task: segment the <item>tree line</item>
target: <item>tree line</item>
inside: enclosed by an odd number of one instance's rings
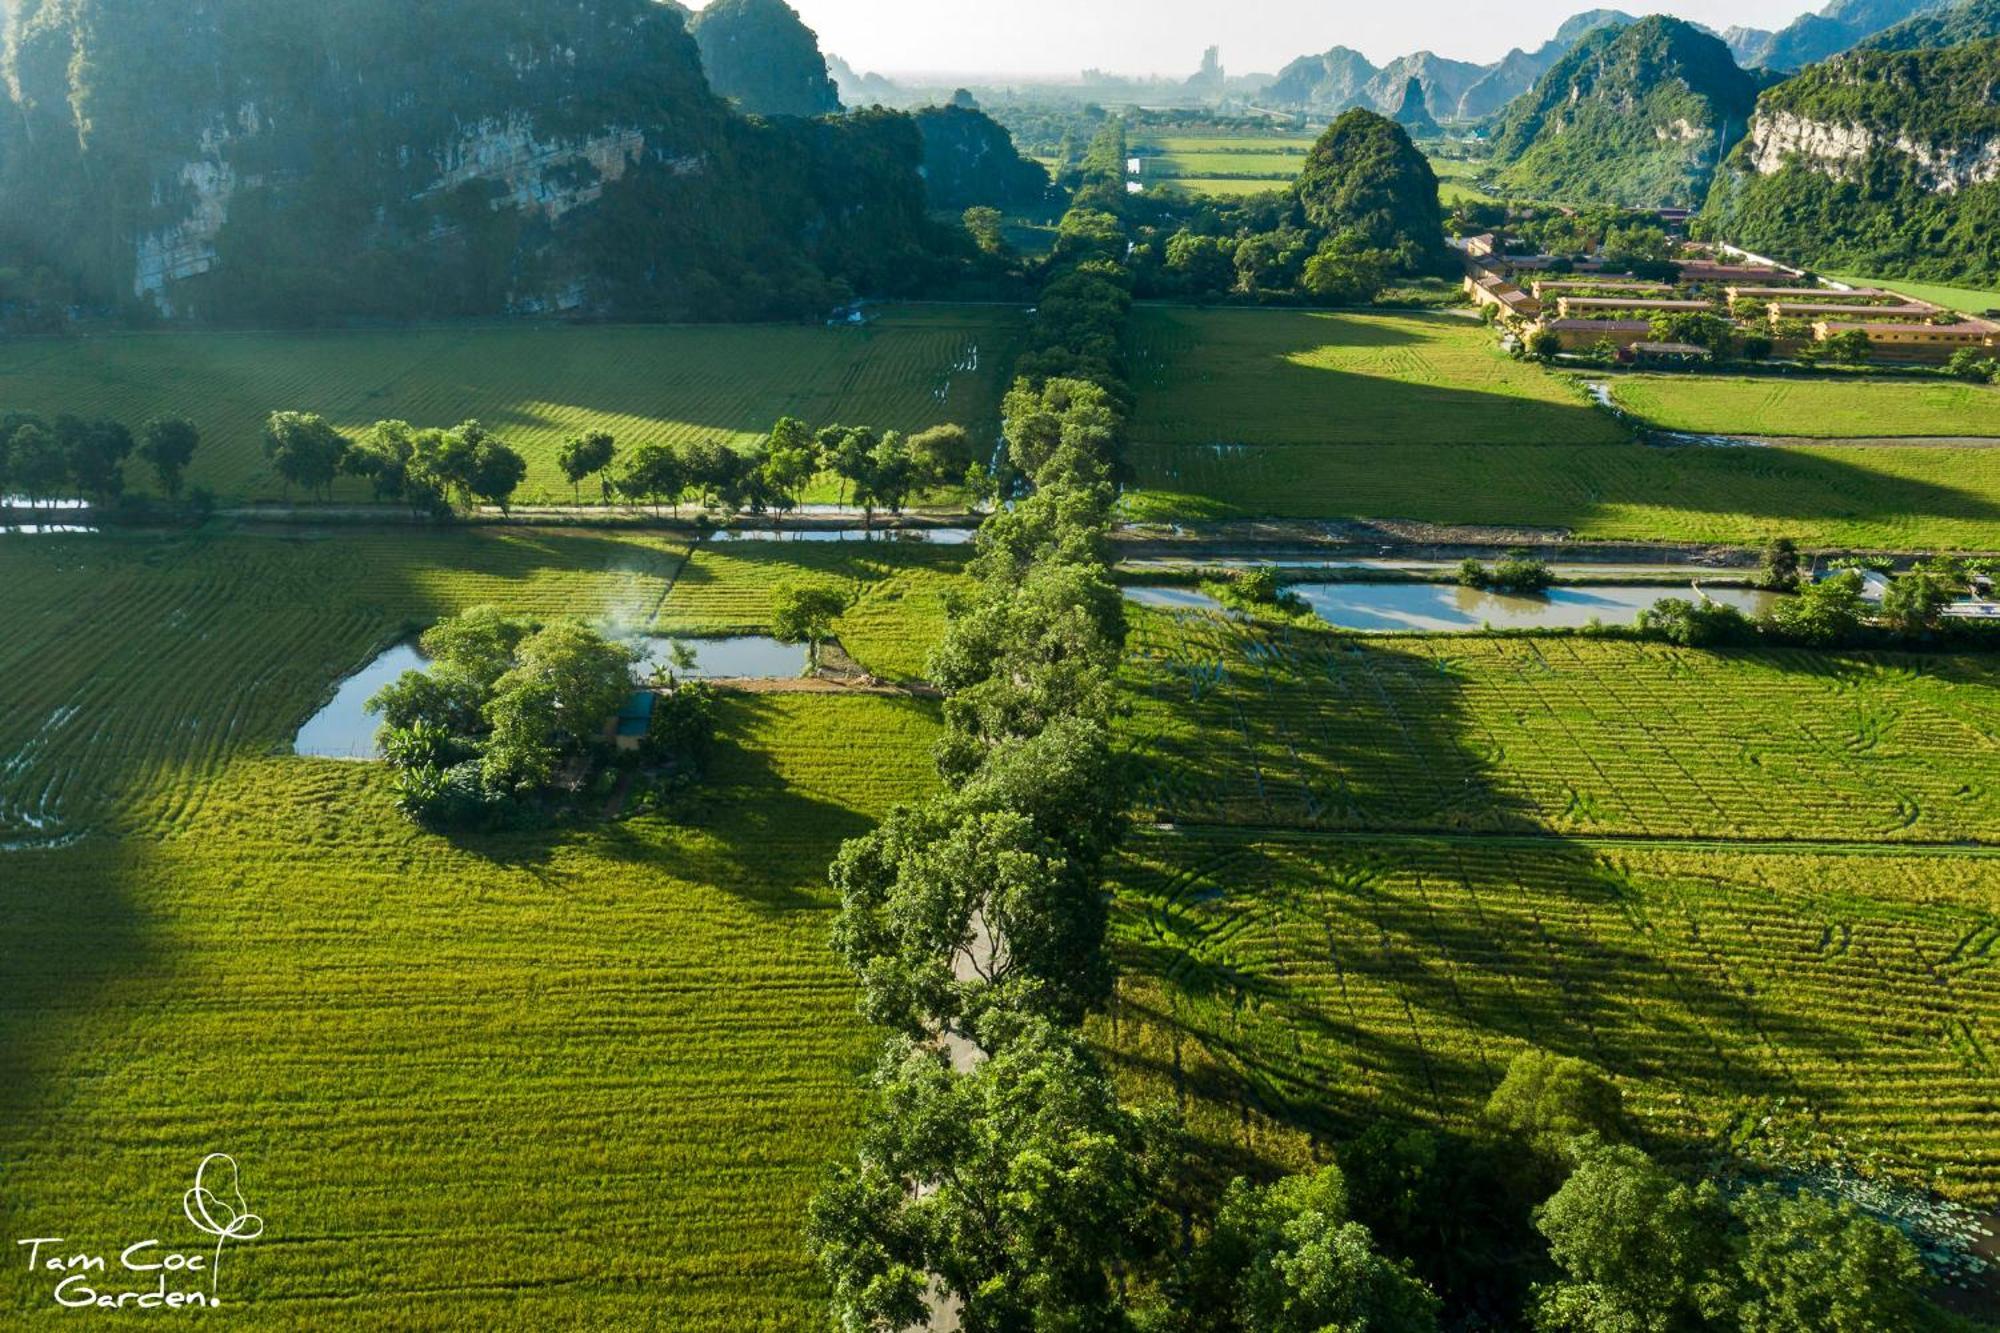
[[[949,423],[910,435],[862,426],[831,425],[817,429],[787,416],[745,453],[712,440],[646,441],[624,452],[609,432],[593,431],[571,437],[560,447],[556,461],[580,504],[583,482],[597,478],[602,499],[678,509],[691,498],[703,507],[760,513],[795,511],[809,485],[825,472],[839,478],[842,504],[850,497],[872,517],[877,507],[899,514],[914,496],[941,486],[963,487],[975,501],[993,496],[995,485],[965,428]],[[378,501],[404,503],[419,513],[444,518],[483,503],[507,509],[528,471],[524,457],[475,420],[449,429],[420,429],[399,420],[380,421],[349,437],[317,415],[284,411],[271,416],[265,430],[265,454],[286,486],[328,499],[338,476],[364,478]]]
[[[33,414],[15,412],[0,416],[0,497],[19,497],[32,506],[74,500],[102,506],[122,501],[127,490],[126,463],[134,456],[151,468],[161,490],[174,501],[183,493],[186,472],[200,443],[200,432],[192,422],[177,416],[157,416],[146,421],[136,433],[112,418],[88,420],[67,413],[48,420]]]
[[[894,810],[876,831],[845,844],[830,872],[842,900],[832,943],[859,981],[863,1013],[887,1030],[855,1156],[833,1170],[809,1208],[808,1239],[830,1283],[838,1326],[867,1331],[920,1327],[948,1307],[965,1330],[1139,1330],[1145,1333],[1273,1333],[1529,1326],[1545,1331],[1860,1330],[1949,1325],[1921,1296],[1922,1261],[1902,1234],[1803,1191],[1682,1178],[1647,1155],[1612,1080],[1580,1061],[1531,1049],[1515,1059],[1475,1126],[1451,1133],[1378,1122],[1313,1172],[1255,1179],[1225,1171],[1196,1144],[1171,1106],[1127,1106],[1079,1025],[1113,995],[1106,869],[1126,826],[1126,804],[1112,731],[1126,619],[1108,559],[1124,392],[1114,322],[1129,284],[1108,212],[1084,202],[1062,230],[1088,239],[1056,250],[1034,339],[1005,407],[1007,450],[1021,493],[987,520],[928,672],[945,694],[939,796]]]

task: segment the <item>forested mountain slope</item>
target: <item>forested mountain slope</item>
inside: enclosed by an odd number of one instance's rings
[[[1946,47],[1890,52],[1858,52],[1830,61],[1768,91],[1760,101],[1751,131],[1717,184],[1706,214],[1712,228],[1752,248],[1828,268],[1985,285],[2000,278],[2000,39]]]
[[[331,0],[308,5],[255,0],[16,0],[3,66],[12,95],[0,100],[0,260],[57,272],[85,304],[227,321],[292,322],[572,309],[629,316],[737,317],[812,309],[853,286],[882,292],[923,278],[936,238],[925,218],[918,130],[906,116],[869,115],[832,122],[748,122],[712,93],[678,10],[649,0]]]
[[[758,115],[810,117],[835,113],[842,108],[837,88],[815,34],[784,0],[713,0],[689,25],[697,41],[711,87],[747,111]]]
[[[1685,22],[1656,15],[1624,28],[1599,28],[1588,35],[1504,114],[1494,141],[1502,185],[1513,194],[1532,198],[1645,206],[1699,205],[1715,169],[1747,124],[1757,93],[1757,80],[1737,67],[1721,40]]]
[[[1855,48],[1858,52],[1911,50],[1929,47],[1943,47],[2000,36],[2000,0],[1961,0],[1947,8],[1934,10],[1885,30]]]

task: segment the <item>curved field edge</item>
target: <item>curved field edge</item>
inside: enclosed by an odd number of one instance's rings
[[[1586,1059],[1616,1077],[1653,1146],[1683,1156],[1743,1155],[1778,1166],[1837,1165],[1990,1207],[2000,1196],[2000,1144],[1989,1131],[2000,1080],[2000,967],[1995,967],[2000,869],[1992,860],[1888,853],[1861,857],[1709,847],[1612,849],[1552,842],[1536,848],[1467,841],[1278,840],[1222,831],[1138,836],[1123,862],[1113,927],[1124,976],[1116,1005],[1095,1030],[1135,1091],[1173,1096],[1224,1160],[1306,1164],[1314,1135],[1351,1134],[1379,1117],[1467,1128],[1519,1050],[1534,1046]]]
[[[536,615],[655,615],[687,553],[649,540],[581,533],[356,533],[319,540],[37,540],[0,544],[0,593],[9,617],[0,741],[14,793],[51,793],[45,812],[80,842],[0,854],[0,975],[0,1159],[7,1163],[6,1221],[20,1233],[116,1238],[153,1224],[204,1153],[232,1152],[277,1243],[234,1253],[228,1279],[240,1319],[257,1327],[309,1327],[333,1318],[621,1323],[800,1329],[816,1326],[824,1297],[798,1235],[805,1198],[851,1129],[868,1036],[825,940],[832,914],[823,870],[840,841],[933,783],[934,704],[870,696],[724,696],[718,744],[702,782],[656,816],[452,840],[417,832],[395,813],[381,769],[282,755],[292,727],[388,636],[481,601]],[[29,1321],[56,1307],[19,1277],[0,1287],[0,1307]],[[52,732],[40,704],[68,699]]]

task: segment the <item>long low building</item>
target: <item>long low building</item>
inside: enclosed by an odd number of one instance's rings
[[[1671,295],[1676,289],[1670,284],[1625,278],[1541,279],[1533,282],[1532,291],[1538,299],[1547,300],[1568,294],[1585,295],[1598,292],[1635,296],[1648,295]]]
[[[1762,265],[1736,265],[1696,260],[1680,264],[1680,277],[1683,282],[1735,284],[1760,283],[1770,286],[1796,287],[1805,283],[1802,275],[1793,274],[1781,269]]]
[[[1864,304],[1892,297],[1899,301],[1908,300],[1896,293],[1879,289],[1861,288],[1844,291],[1814,288],[1809,293],[1812,299],[1820,303],[1845,305]],[[1775,301],[1796,301],[1808,292],[1796,287],[1754,286],[1731,286],[1725,289],[1725,294],[1732,303],[1740,300]]]
[[[1590,318],[1596,316],[1614,317],[1632,312],[1652,311],[1681,313],[1709,312],[1713,310],[1712,303],[1703,300],[1659,298],[1562,297],[1559,302],[1560,314],[1565,318]]]
[[[1564,351],[1590,350],[1607,341],[1621,350],[1652,339],[1651,322],[1641,320],[1586,319],[1558,318],[1543,322],[1532,331],[1554,333]]]
[[[1938,313],[1937,307],[1921,303],[1909,303],[1893,305],[1850,305],[1816,300],[1811,302],[1789,301],[1770,302],[1768,309],[1772,319],[1814,319],[1831,318],[1856,322],[1919,323]]]
[[[1860,332],[1868,338],[1875,359],[1941,364],[1961,350],[2000,349],[2000,326],[1978,320],[1966,320],[1956,324],[1904,323],[1876,323],[1845,321],[1823,321],[1815,325],[1816,336],[1823,342],[1847,333]]]

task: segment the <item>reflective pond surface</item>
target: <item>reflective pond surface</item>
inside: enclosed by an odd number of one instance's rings
[[[302,727],[295,741],[294,752],[300,756],[341,759],[377,759],[381,755],[374,738],[380,721],[366,712],[367,700],[409,671],[423,669],[426,661],[415,645],[407,642],[388,649],[360,671],[341,682],[332,700]]]
[[[367,701],[408,671],[425,669],[426,660],[413,642],[389,648],[354,675],[342,680],[332,699],[299,730],[293,750],[299,756],[351,760],[380,759],[375,737],[381,721],[367,712]],[[633,673],[640,682],[650,680],[656,665],[685,678],[720,679],[788,679],[802,675],[807,662],[804,645],[788,645],[766,636],[680,639],[695,655],[695,665],[684,669],[672,665],[672,638],[647,636],[632,641],[645,655]]]
[[[1496,629],[1581,628],[1596,620],[1609,624],[1628,624],[1643,610],[1669,598],[1693,600],[1698,596],[1691,586],[1645,585],[1552,588],[1545,593],[1525,596],[1435,584],[1327,584],[1299,584],[1290,588],[1323,619],[1342,628],[1376,632],[1476,630],[1489,625]],[[1740,588],[1707,588],[1708,598],[1756,617],[1776,601],[1775,594]]]
[[[1596,620],[1608,624],[1628,624],[1643,610],[1671,597],[1691,601],[1698,596],[1691,585],[1629,585],[1553,588],[1542,594],[1525,596],[1476,590],[1449,584],[1347,583],[1296,583],[1288,588],[1326,622],[1345,629],[1370,632],[1444,632],[1493,629],[1546,629],[1581,628]],[[1220,610],[1218,601],[1192,588],[1132,587],[1124,590],[1127,599],[1139,605],[1170,611]],[[1771,609],[1778,595],[1747,588],[1704,588],[1707,598],[1755,617]]]
[[[806,647],[802,644],[787,644],[766,636],[741,636],[717,638],[673,638],[647,636],[634,641],[646,656],[635,671],[641,681],[650,679],[656,666],[681,676],[702,679],[790,679],[802,675],[806,666]],[[675,641],[694,651],[695,666],[684,669],[674,666],[671,654]]]

